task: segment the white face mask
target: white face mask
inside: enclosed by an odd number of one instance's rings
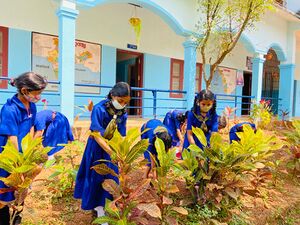
[[[126,107],[126,103],[123,107],[117,100],[112,100],[112,105],[113,105],[115,109],[120,110],[124,109]]]

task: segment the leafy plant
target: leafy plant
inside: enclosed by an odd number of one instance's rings
[[[107,222],[111,224],[132,224],[139,219],[138,217],[130,216],[130,214],[135,206],[142,201],[140,198],[143,193],[149,188],[151,179],[143,178],[139,180],[138,184],[133,184],[129,182],[130,178],[129,174],[142,167],[148,163],[144,160],[141,160],[140,157],[148,147],[148,139],[137,140],[141,135],[137,127],[133,129],[129,130],[126,137],[122,137],[117,129],[110,141],[105,139],[97,133],[92,133],[93,136],[101,138],[105,140],[111,148],[111,152],[107,152],[111,156],[111,161],[107,160],[99,160],[99,164],[92,167],[96,172],[102,175],[110,174],[118,178],[119,184],[112,179],[107,179],[102,183],[103,188],[113,195],[114,199],[112,202],[107,202],[106,209],[110,210],[107,216],[96,219],[94,223],[103,223]],[[112,169],[107,166],[107,163],[112,163],[118,168],[119,174],[115,173]],[[150,207],[151,205],[146,204],[145,206]]]
[[[234,113],[237,109],[238,108],[233,108],[229,106],[226,106],[223,112],[223,114],[227,119],[227,123],[229,126],[229,122],[230,118],[234,115]]]
[[[19,152],[15,147],[13,143],[9,139],[3,149],[3,150],[0,154],[0,168],[5,170],[9,173],[9,177],[1,177],[0,180],[4,182],[10,188],[2,188],[0,193],[15,191],[15,199],[12,203],[10,202],[17,211],[22,211],[22,204],[28,193],[28,189],[34,180],[37,175],[41,172],[43,164],[47,161],[48,157],[47,154],[51,149],[51,147],[42,147],[42,138],[33,139],[29,133],[21,140],[22,152]],[[16,210],[11,216],[11,223],[13,223],[14,218],[16,215]]]
[[[289,132],[284,134],[287,138],[287,140],[291,145],[289,149],[288,148],[290,155],[290,160],[287,164],[287,167],[293,170],[294,175],[300,172],[300,120],[294,120],[292,121],[293,129]]]
[[[73,188],[76,177],[79,167],[79,158],[82,154],[84,149],[84,143],[77,141],[73,141],[73,142],[65,145],[64,149],[62,154],[55,156],[55,161],[49,161],[49,165],[46,166],[51,168],[55,170],[49,177],[47,182],[47,186],[48,186],[51,193],[53,194],[52,197],[59,198],[64,196],[73,192]],[[54,162],[56,163],[53,165]]]
[[[176,148],[166,150],[163,141],[157,138],[155,142],[155,146],[157,153],[157,157],[151,156],[155,164],[153,168],[155,176],[153,178],[151,182],[153,186],[150,191],[155,195],[157,195],[156,202],[151,204],[154,204],[155,214],[147,210],[139,205],[137,207],[149,214],[150,216],[159,218],[161,224],[178,224],[177,222],[176,215],[186,215],[188,214],[187,210],[179,206],[175,206],[173,201],[170,195],[179,192],[179,188],[177,186],[175,182],[179,177],[173,172],[176,155],[175,157]],[[148,224],[151,224],[151,221],[148,221]]]
[[[77,113],[74,119],[74,124],[76,124],[78,122],[81,115],[88,112],[92,112],[93,108],[94,105],[92,100],[88,100],[88,105],[83,105],[83,107],[77,106],[75,106],[75,108],[80,110],[81,112],[82,113]],[[87,139],[86,135],[82,135],[82,127],[73,126],[74,132],[74,136],[75,140],[85,140]],[[88,134],[88,132],[85,133]]]
[[[273,165],[268,159],[273,155],[275,150],[280,149],[284,144],[274,136],[268,136],[260,130],[255,131],[248,125],[244,125],[244,132],[238,133],[240,140],[239,142],[234,141],[231,145],[223,142],[221,136],[216,133],[212,134],[209,145],[202,130],[198,128],[193,128],[193,132],[205,148],[202,149],[195,145],[190,145],[189,150],[184,150],[182,155],[183,159],[181,163],[177,166],[181,171],[186,180],[187,186],[190,189],[196,203],[210,203],[210,206],[229,213],[229,209],[238,203],[240,195],[243,193],[245,185],[249,190],[256,189],[263,178],[258,176],[261,173],[266,176],[270,174],[260,170]],[[250,185],[256,181],[255,186]],[[255,176],[250,173],[255,172]],[[259,174],[256,174],[257,170]]]
[[[255,104],[251,105],[253,106],[250,113],[250,117],[258,127],[263,129],[267,127],[270,123],[272,118],[272,108],[270,104],[270,101],[262,100],[258,103],[260,104]]]

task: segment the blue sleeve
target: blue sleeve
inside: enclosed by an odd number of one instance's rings
[[[18,112],[15,110],[17,110],[15,107],[9,106],[4,105],[1,111],[0,124],[0,135],[14,136],[18,136],[19,131],[18,122]]]
[[[194,117],[194,116],[192,111],[189,111],[188,113],[187,126],[187,130],[192,130],[193,123]]]
[[[105,112],[101,110],[101,107],[94,107],[92,111],[91,118],[91,123],[90,130],[93,131],[97,131],[101,133],[101,135],[104,135],[105,130],[102,126],[103,121],[105,114]]]
[[[216,113],[212,118],[212,123],[211,132],[218,132],[218,116]]]
[[[41,113],[40,111],[38,114],[34,116],[35,118],[34,127],[35,125],[35,130],[38,131],[46,129],[47,117],[46,115]]]
[[[36,125],[35,124],[37,112],[37,110],[36,106],[33,102],[31,105],[32,120],[32,126]]]
[[[127,118],[127,114],[125,114],[122,116],[122,120],[120,124],[118,124],[118,130],[123,137],[126,136],[126,128]]]
[[[141,139],[147,139],[148,137],[148,135],[149,131],[146,132],[145,132],[141,135]],[[147,123],[147,122],[143,124],[141,128],[141,134],[147,127],[146,128]]]

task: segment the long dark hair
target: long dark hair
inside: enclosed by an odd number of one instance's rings
[[[27,72],[22,74],[16,78],[11,79],[10,84],[10,85],[15,87],[19,90],[17,91],[22,94],[21,91],[22,88],[24,88],[28,90],[29,92],[32,91],[39,91],[45,89],[48,83],[46,79],[42,76],[33,72]]]
[[[157,138],[161,139],[163,141],[165,148],[166,152],[167,151],[172,147],[172,139],[168,132],[166,131],[164,132],[160,132],[156,133],[152,141],[153,142],[152,144],[154,145]]]
[[[200,106],[197,105],[197,102],[201,102],[203,100],[208,100],[213,101],[213,106],[211,110],[210,111],[211,114],[215,114],[216,112],[216,98],[215,94],[211,91],[206,89],[203,89],[197,94],[194,100],[193,108],[191,109],[195,114],[200,113]]]
[[[124,82],[120,82],[116,83],[110,91],[107,97],[108,99],[112,99],[112,96],[121,97],[123,97],[130,96],[131,92],[131,89],[128,83]]]

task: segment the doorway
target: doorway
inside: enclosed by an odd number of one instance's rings
[[[252,73],[250,72],[244,71],[243,75],[244,77],[244,85],[242,91],[242,95],[245,96],[251,96],[252,78]],[[250,115],[251,103],[251,98],[242,97],[242,115]]]
[[[136,87],[143,88],[143,53],[134,52],[123,50],[117,49],[117,56],[116,77],[116,81],[119,82],[121,81],[126,82],[132,87]],[[128,111],[128,114],[132,116],[142,116],[142,91],[132,90],[130,103]]]
[[[280,68],[279,70],[280,61],[279,61],[276,53],[273,49],[269,49],[269,50],[266,56],[265,54],[265,59],[266,59],[264,63],[262,89],[262,99],[270,100],[272,108],[272,111],[275,115],[278,114],[278,108],[279,88]]]

